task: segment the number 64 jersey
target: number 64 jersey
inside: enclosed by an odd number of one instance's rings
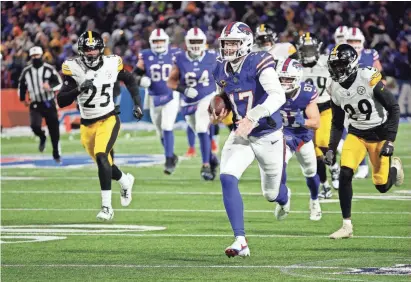
[[[72,77],[76,82],[79,87],[85,80],[90,79],[93,83],[93,89],[87,92],[83,92],[77,96],[77,102],[79,106],[81,117],[84,119],[95,119],[114,111],[115,107],[113,96],[113,92],[114,84],[117,80],[118,73],[123,69],[123,63],[121,57],[114,55],[107,56],[102,56],[103,63],[102,66],[95,71],[85,66],[80,57],[66,60],[62,66],[62,70],[63,74]]]
[[[327,88],[331,94],[331,98],[334,104],[341,107],[346,113],[351,127],[361,131],[367,130],[378,126],[384,123],[387,119],[387,112],[380,102],[374,98],[374,88],[381,79],[382,77],[380,72],[375,68],[367,67],[369,68],[359,68],[357,74],[356,78],[352,85],[347,89],[344,88],[337,82],[332,81]]]

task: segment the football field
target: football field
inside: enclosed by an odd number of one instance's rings
[[[163,175],[162,147],[154,132],[122,132],[115,146],[116,160],[122,170],[133,174],[136,179],[133,190],[133,201],[126,209],[120,205],[119,185],[113,181],[113,195],[114,221],[101,223],[95,219],[101,204],[96,166],[86,157],[77,135],[62,137],[64,167],[52,167],[49,139],[44,155],[37,152],[38,140],[28,137],[2,138],[1,203],[1,281],[255,281],[410,281],[411,269],[411,144],[411,124],[401,124],[394,153],[401,157],[405,170],[405,181],[402,187],[393,187],[387,194],[379,194],[370,179],[354,180],[353,218],[354,238],[346,240],[330,240],[328,235],[340,228],[342,223],[337,190],[331,200],[322,201],[323,217],[318,223],[309,220],[309,193],[297,162],[293,159],[288,168],[288,185],[292,191],[291,212],[285,221],[277,221],[273,214],[274,204],[267,202],[261,194],[259,173],[256,162],[247,170],[240,182],[245,208],[245,224],[251,256],[247,258],[227,258],[223,250],[233,242],[233,236],[223,205],[219,180],[205,182],[200,179],[200,157],[181,160],[174,175]],[[176,131],[176,153],[182,156],[188,147],[184,131]],[[221,147],[228,132],[222,128]]]

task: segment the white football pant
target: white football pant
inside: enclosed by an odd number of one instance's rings
[[[209,128],[210,120],[208,112],[208,108],[210,104],[211,100],[215,95],[215,93],[211,93],[213,94],[208,95],[202,99],[198,102],[197,109],[194,114],[185,116],[185,119],[188,125],[192,128],[195,133],[208,133]],[[182,103],[182,106],[185,106],[187,104]]]
[[[313,143],[311,139],[310,141],[301,146],[298,152],[294,152],[300,165],[302,172],[305,177],[313,177],[316,175],[317,171],[317,160],[315,152],[314,144]],[[287,145],[286,147],[286,163],[288,164],[289,161],[293,155],[294,151],[293,153]]]
[[[154,104],[153,99],[150,98],[150,116],[152,121],[156,128],[157,133],[162,137],[162,131],[172,131],[174,127],[175,122],[179,109],[179,94],[177,91],[173,91],[173,99],[166,104],[161,106],[155,107]]]

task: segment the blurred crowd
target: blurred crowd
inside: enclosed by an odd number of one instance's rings
[[[76,55],[76,42],[79,35],[86,30],[93,30],[101,33],[106,43],[106,54],[116,54],[122,56],[127,67],[131,68],[136,64],[138,51],[148,47],[148,38],[151,31],[157,27],[164,28],[169,35],[173,45],[183,47],[185,31],[194,26],[200,27],[206,34],[210,48],[217,48],[219,33],[225,25],[232,21],[238,20],[248,23],[254,30],[260,23],[270,23],[275,29],[280,41],[294,42],[299,35],[306,31],[314,33],[322,39],[324,48],[333,41],[333,33],[338,26],[343,25],[359,27],[365,34],[367,41],[367,47],[377,49],[386,74],[401,80],[410,80],[411,76],[410,64],[411,34],[411,2],[251,2],[216,1],[206,2],[129,2],[117,1],[105,2],[101,1],[85,2],[3,2],[1,4],[1,88],[17,87],[17,80],[28,59],[28,49],[34,45],[43,47],[44,53],[44,60],[60,69],[64,59]]]

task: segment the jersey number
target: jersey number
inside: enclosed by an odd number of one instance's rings
[[[185,75],[185,82],[188,87],[195,87],[199,84],[202,84],[203,87],[209,86],[209,75],[208,70],[205,70],[197,82],[196,75],[194,72],[187,72]]]
[[[358,102],[358,108],[361,114],[365,115],[365,119],[363,120],[370,120],[371,115],[372,111],[372,106],[370,102],[368,100],[364,99]],[[348,114],[350,119],[354,120],[358,120],[358,118],[357,113],[356,113],[354,108],[349,104],[346,104],[344,107],[345,112],[349,113]]]
[[[253,102],[253,92],[251,91],[246,91],[244,92],[239,92],[238,95],[238,99],[241,101],[245,99],[247,99],[247,106],[245,114],[252,108]],[[233,106],[233,110],[236,116],[237,120],[241,120],[243,117],[239,114],[236,103],[235,102],[234,94],[229,94],[229,98]]]
[[[151,80],[154,82],[163,81],[167,81],[169,77],[172,67],[170,64],[165,64],[161,65],[157,64],[154,64],[150,66]]]
[[[101,96],[106,96],[107,99],[106,102],[100,104],[99,106],[101,107],[105,107],[109,105],[110,101],[110,94],[106,92],[105,92],[107,87],[108,88],[111,87],[111,84],[103,84],[102,87],[101,92]],[[83,106],[87,108],[95,108],[96,106],[95,104],[91,104],[92,101],[96,95],[97,91],[97,89],[93,84],[93,88],[92,93],[88,99],[86,101]]]
[[[280,110],[281,116],[282,114],[283,126],[286,127],[301,127],[301,125],[297,124],[295,121],[295,114],[296,116],[297,112],[293,111],[291,111],[289,115],[286,111]],[[294,119],[293,123],[290,124],[290,118],[293,117],[294,117]]]
[[[317,91],[319,91],[319,96],[321,96],[325,90],[326,88],[326,78],[324,77],[317,77],[317,83],[316,88],[317,86]],[[309,78],[304,81],[309,84],[314,85],[313,79]]]

